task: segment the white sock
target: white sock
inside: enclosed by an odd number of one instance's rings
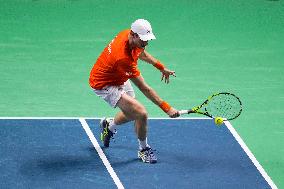
[[[139,138],[138,140],[139,146],[139,150],[145,149],[146,147],[150,147],[147,142],[147,138],[143,141],[142,142]]]
[[[116,133],[116,130],[117,126],[114,122],[114,119],[111,119],[108,127],[109,129],[112,133]]]

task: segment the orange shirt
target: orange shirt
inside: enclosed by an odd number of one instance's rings
[[[121,32],[111,41],[101,54],[94,65],[91,71],[89,81],[90,86],[95,89],[101,89],[106,86],[114,86],[121,85],[130,78],[132,78],[140,76],[140,72],[137,67],[137,61],[140,54],[143,50],[139,48],[135,48],[131,50],[129,49],[128,36],[130,31],[129,29]]]

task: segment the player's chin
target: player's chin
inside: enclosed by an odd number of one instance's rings
[[[140,44],[141,48],[145,49],[148,44],[141,44],[141,46]]]

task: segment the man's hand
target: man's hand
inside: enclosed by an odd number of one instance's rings
[[[166,81],[164,82],[168,84],[169,82],[169,78],[171,74],[172,76],[176,77],[175,72],[176,71],[172,71],[166,68],[165,69],[160,72],[162,72],[162,76],[161,81],[165,80],[163,81]]]
[[[170,116],[168,117],[175,118],[180,116],[179,112],[175,109],[176,108],[171,107],[171,109],[166,113]]]

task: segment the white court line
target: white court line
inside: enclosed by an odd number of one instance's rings
[[[120,180],[114,171],[112,167],[106,157],[103,151],[99,145],[97,141],[89,127],[85,119],[81,118],[79,120],[81,123],[84,129],[92,143],[96,150],[103,162],[108,171],[116,185],[118,189],[124,189],[124,187],[121,182]]]
[[[225,124],[231,133],[246,153],[263,177],[265,179],[272,189],[278,189],[274,182],[272,180],[257,160],[253,154],[249,149],[237,132],[233,127],[229,121],[224,121]],[[86,133],[88,129],[90,133],[90,136],[88,135],[93,144],[99,154],[99,150],[102,153],[108,163],[118,180],[119,180],[115,173],[110,165],[103,152],[94,136],[86,122],[85,119],[99,119],[101,118],[97,117],[86,117],[84,120],[83,118],[75,117],[0,117],[0,120],[11,119],[25,119],[23,120],[30,119],[79,119],[82,124],[83,128],[83,123],[85,122],[87,130],[84,128]],[[188,118],[188,117],[172,119],[174,118],[167,118],[157,117],[155,118],[148,118],[151,119],[164,119],[169,120],[190,119],[198,119],[202,120],[206,119],[210,119],[212,118],[200,117],[192,117]],[[93,142],[91,138],[95,139],[94,140],[95,144]],[[106,167],[107,167],[105,163],[104,163]]]
[[[53,120],[57,119],[62,120],[60,119],[73,120],[77,120],[81,118],[82,117],[0,117],[0,120],[4,120],[5,119],[9,120],[13,119],[18,120],[26,120],[30,119],[35,120]],[[84,117],[84,119],[100,119],[102,118],[96,117]]]
[[[257,160],[253,154],[242,139],[237,132],[233,127],[229,121],[224,121],[225,124],[231,133],[235,138],[239,144],[240,145],[251,160],[255,166],[264,178],[268,184],[269,184],[272,189],[278,189],[274,182],[272,180],[266,172],[261,165]]]
[[[25,120],[32,119],[36,120],[47,119],[45,120],[52,119],[50,120],[58,119],[75,120],[77,120],[81,118],[82,117],[0,117],[0,120],[6,120],[4,119],[10,120],[8,119],[22,120],[20,119]],[[189,117],[191,118],[185,117],[174,118],[164,117],[152,117],[147,119],[154,120],[158,119],[171,120],[189,120],[187,119],[194,120],[200,120],[211,119],[213,118],[203,117]],[[104,117],[84,117],[85,121],[87,119],[101,119]]]

